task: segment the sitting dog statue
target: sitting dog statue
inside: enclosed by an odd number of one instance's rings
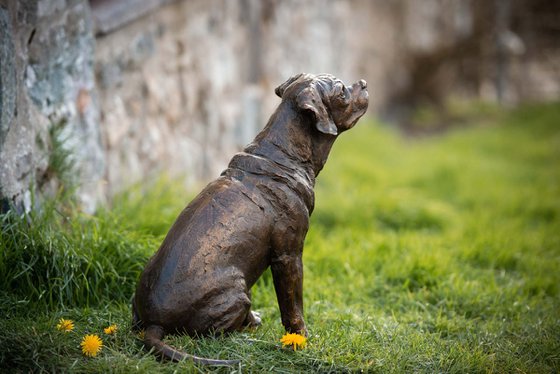
[[[145,330],[144,345],[159,355],[175,361],[189,359],[201,364],[230,365],[238,361],[205,359],[182,352],[161,341],[166,334],[185,333],[192,336],[236,331],[260,324],[260,317],[251,310],[250,288],[270,265],[283,325],[288,332],[307,334],[304,320],[302,291],[303,279],[302,250],[314,205],[314,181],[323,167],[337,135],[353,127],[368,108],[367,84],[363,79],[349,86],[331,75],[297,74],[276,88],[275,92],[282,100],[266,126],[244,150],[234,156],[221,176],[206,186],[179,215],[157,252],[150,260],[142,274],[133,299],[133,326]]]

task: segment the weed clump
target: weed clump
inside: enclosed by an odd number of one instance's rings
[[[107,212],[100,212],[96,217],[66,209],[63,213],[54,202],[46,202],[40,210],[21,215],[13,211],[0,216],[0,288],[20,303],[29,303],[50,310],[62,308],[99,305],[111,301],[122,302],[129,300],[134,291],[136,281],[147,259],[157,245],[153,238],[131,231],[115,229],[119,226],[114,216]]]

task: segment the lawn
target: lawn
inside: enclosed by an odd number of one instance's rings
[[[230,369],[201,367],[188,362],[160,362],[143,350],[140,340],[130,329],[130,299],[141,269],[175,218],[195,191],[187,192],[166,178],[151,186],[138,186],[116,198],[110,209],[100,210],[94,217],[78,213],[70,204],[58,201],[46,203],[40,212],[23,218],[10,214],[1,216],[0,251],[0,371],[141,372],[209,371],[276,372],[426,372],[506,372],[541,373],[560,372],[560,104],[526,106],[509,112],[492,111],[474,119],[477,123],[427,137],[406,137],[386,126],[367,119],[339,139],[316,185],[316,205],[304,251],[304,295],[306,319],[310,333],[306,349],[295,351],[281,348],[282,328],[270,273],[266,272],[253,289],[253,308],[262,313],[264,323],[259,329],[215,338],[167,337],[170,344],[204,357],[242,360],[240,365]],[[79,344],[84,334],[99,334],[105,345],[96,358],[83,357]],[[55,329],[60,317],[74,320],[75,330],[65,333]],[[103,328],[113,323],[119,327],[115,336],[104,335]]]

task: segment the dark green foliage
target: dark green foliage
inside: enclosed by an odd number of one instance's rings
[[[74,213],[63,213],[53,204],[46,203],[39,212],[33,212],[28,215],[18,216],[12,212],[1,217],[0,238],[0,288],[15,297],[20,302],[51,310],[69,307],[98,305],[110,301],[124,302],[130,299],[137,279],[149,255],[157,246],[155,240],[138,233],[117,228],[116,220],[108,213],[101,212],[95,217]]]

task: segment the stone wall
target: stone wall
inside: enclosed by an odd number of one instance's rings
[[[9,1],[0,3],[0,96],[0,110],[1,114],[0,131],[0,193],[3,209],[12,204],[25,209],[30,209],[32,198],[30,191],[35,190],[53,193],[59,188],[63,165],[53,155],[69,154],[66,163],[77,165],[71,178],[80,184],[77,193],[85,209],[91,211],[101,196],[98,186],[105,170],[105,156],[101,141],[93,71],[95,41],[92,28],[89,4],[85,1]],[[64,149],[54,149],[55,145]]]
[[[133,182],[156,176],[162,172],[175,176],[184,174],[187,182],[206,180],[219,174],[233,153],[252,140],[257,131],[264,126],[279,100],[274,93],[274,88],[292,75],[301,72],[320,73],[329,72],[349,82],[364,78],[370,82],[372,112],[380,106],[391,82],[385,79],[387,62],[396,59],[391,30],[397,27],[389,22],[395,9],[384,2],[316,0],[312,1],[264,1],[256,0],[211,2],[193,0],[171,3],[109,34],[98,38],[95,63],[100,100],[101,128],[105,142],[107,162],[107,185],[110,195]]]
[[[446,61],[438,57],[441,51],[448,53],[474,33],[476,22],[471,6],[482,0],[423,0],[421,7],[416,0],[215,0],[118,0],[0,0],[0,194],[3,210],[11,204],[29,210],[34,192],[54,194],[63,183],[77,182],[77,197],[86,211],[94,211],[96,203],[133,184],[155,178],[162,173],[184,177],[187,184],[213,178],[222,170],[233,153],[251,140],[257,131],[263,127],[279,100],[273,93],[275,86],[298,72],[331,73],[348,82],[363,78],[369,82],[371,113],[378,113],[390,107],[415,85],[430,86],[435,79],[415,81],[415,67],[433,64],[422,61],[437,61],[443,67],[433,72],[446,89],[466,86],[442,73],[452,71]],[[540,65],[540,60],[527,59],[524,71],[539,71],[531,82],[547,81],[547,85],[524,83],[510,86],[510,94],[518,94],[517,88],[535,87],[532,97],[558,97],[560,81]],[[484,66],[492,61],[476,55],[474,64]],[[75,165],[71,174],[64,170],[69,164]],[[481,77],[487,81],[492,75],[484,73]]]
[[[112,193],[133,182],[165,172],[174,176],[184,174],[189,182],[214,177],[223,169],[226,161],[237,149],[249,141],[261,124],[255,122],[256,109],[250,108],[258,90],[249,84],[250,65],[247,51],[250,31],[250,14],[240,1],[224,1],[212,7],[205,1],[185,1],[163,7],[146,18],[139,19],[116,32],[98,39],[96,57],[96,70],[100,95],[101,121],[107,152],[107,182]]]
[[[145,19],[139,19],[116,32],[98,39],[96,55],[96,73],[100,96],[101,126],[105,142],[108,165],[106,176],[110,193],[117,191],[131,182],[154,177],[163,172],[173,175],[185,174],[190,181],[215,175],[223,165],[225,154],[231,154],[238,146],[244,84],[243,57],[247,31],[237,18],[241,15],[240,2],[224,2],[222,7],[216,7],[209,12],[205,1],[187,1],[164,7]]]

